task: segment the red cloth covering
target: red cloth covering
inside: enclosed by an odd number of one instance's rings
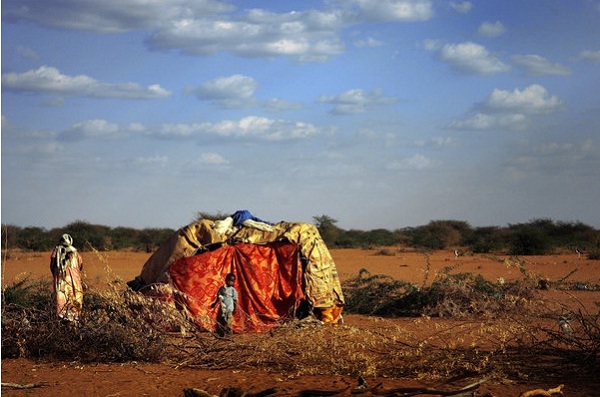
[[[304,299],[302,270],[300,266],[298,245],[286,242],[275,242],[262,245],[240,243],[233,245],[226,245],[216,250],[185,258],[180,259],[171,265],[168,272],[173,286],[176,291],[176,299],[185,306],[199,326],[214,331],[218,307],[211,309],[211,303],[215,301],[218,289],[224,284],[225,276],[229,273],[234,273],[236,277],[235,287],[238,293],[238,301],[232,330],[237,333],[246,332],[265,332],[277,325],[283,319],[294,316],[296,308]]]

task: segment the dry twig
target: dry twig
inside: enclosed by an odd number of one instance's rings
[[[519,397],[546,397],[556,395],[563,395],[562,388],[565,386],[562,384],[554,388],[551,388],[547,390],[541,389],[537,389],[524,392],[519,395]]]
[[[2,382],[0,387],[7,387],[17,389],[31,389],[45,386],[48,382],[43,382],[27,384],[20,384],[8,382]]]

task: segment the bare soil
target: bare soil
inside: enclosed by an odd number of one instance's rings
[[[342,375],[302,375],[247,369],[203,369],[171,364],[156,364],[136,362],[83,364],[75,362],[53,362],[24,359],[3,359],[1,363],[2,383],[2,394],[6,396],[183,396],[186,388],[202,389],[217,396],[226,388],[238,388],[249,393],[256,393],[274,387],[278,396],[337,395],[346,396],[355,395],[358,381],[355,377]],[[592,314],[599,311],[600,291],[585,290],[585,285],[600,285],[600,260],[589,260],[574,254],[520,257],[526,268],[519,268],[510,257],[489,255],[466,255],[456,257],[453,251],[440,251],[427,255],[407,249],[366,250],[331,250],[342,281],[357,276],[362,268],[373,274],[383,274],[419,285],[426,285],[434,279],[436,274],[451,268],[453,273],[464,272],[481,275],[488,280],[495,281],[501,278],[508,282],[524,278],[525,274],[552,282],[564,281],[581,284],[582,289],[565,291],[553,289],[541,292],[548,303],[586,310]],[[552,388],[564,383],[563,395],[574,397],[597,395],[600,385],[600,376],[576,375],[566,369],[563,377],[560,373],[525,380],[495,379],[481,384],[476,395],[517,396],[527,390]],[[142,266],[151,254],[131,252],[83,252],[87,284],[92,288],[100,289],[116,277],[128,282],[139,274]],[[50,253],[37,253],[3,252],[2,269],[2,286],[7,286],[25,277],[50,279],[49,262]],[[343,327],[359,327],[382,331],[391,324],[418,332],[427,332],[437,326],[447,327],[451,319],[429,318],[425,329],[423,319],[405,318],[388,319],[346,314]],[[370,387],[380,385],[379,391],[402,387],[426,387],[455,390],[467,383],[439,385],[425,383],[415,377],[403,378],[387,378],[371,376],[365,379]],[[8,383],[37,386],[27,389],[16,389],[4,385]],[[377,390],[367,389],[361,395],[377,395]]]

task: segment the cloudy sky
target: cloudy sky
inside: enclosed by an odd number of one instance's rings
[[[395,229],[426,224],[431,220],[463,220],[475,226],[503,226],[542,218],[600,226],[600,0],[474,0],[470,1],[412,0],[236,1],[204,0],[2,0],[2,224],[58,228],[76,220],[111,226],[176,228],[192,221],[197,211],[229,213],[245,208],[264,220],[313,222],[313,216],[329,215],[344,229]]]

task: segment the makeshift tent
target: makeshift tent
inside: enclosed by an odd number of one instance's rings
[[[133,288],[148,292],[168,290],[173,299],[187,311],[198,325],[211,330],[215,322],[216,310],[210,307],[228,272],[237,275],[236,287],[239,297],[238,310],[234,318],[234,332],[262,332],[278,324],[284,319],[313,312],[321,321],[335,323],[339,321],[344,299],[335,264],[317,228],[312,224],[283,222],[270,224],[249,215],[248,211],[238,211],[230,217],[216,221],[204,219],[180,229],[153,254],[143,266],[140,276],[128,284]]]

